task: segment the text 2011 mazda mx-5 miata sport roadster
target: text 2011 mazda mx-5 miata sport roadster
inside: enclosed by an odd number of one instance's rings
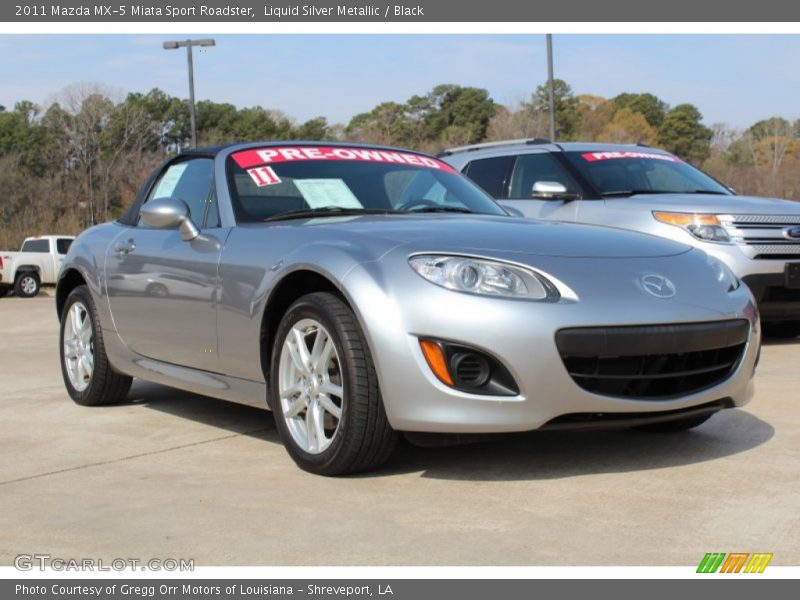
[[[340,474],[374,468],[389,458],[400,431],[413,439],[440,433],[482,433],[604,426],[640,426],[664,431],[694,428],[718,410],[742,405],[752,397],[752,377],[759,351],[759,322],[752,295],[721,262],[678,242],[610,228],[511,218],[477,187],[446,164],[430,156],[389,148],[302,142],[235,145],[187,152],[167,162],[148,178],[130,211],[118,221],[93,227],[76,238],[64,263],[57,289],[62,370],[69,395],[79,404],[94,405],[123,400],[134,376],[215,397],[269,406],[287,451],[302,468],[321,474]]]

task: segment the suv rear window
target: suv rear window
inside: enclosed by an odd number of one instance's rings
[[[49,239],[35,239],[33,240],[27,240],[22,244],[21,252],[44,253],[49,253]]]
[[[71,245],[73,240],[68,238],[59,238],[56,242],[57,253],[61,255],[66,255]]]
[[[475,160],[469,163],[464,171],[465,174],[487,192],[492,198],[504,198],[507,187],[509,174],[511,166],[515,156],[503,156],[499,157]]]

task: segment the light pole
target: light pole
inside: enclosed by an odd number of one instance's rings
[[[189,103],[190,115],[191,137],[191,145],[193,149],[197,144],[195,105],[193,63],[192,47],[197,46],[206,47],[215,46],[215,39],[206,39],[192,40],[188,39],[183,41],[169,41],[162,43],[165,50],[177,49],[186,46],[187,52],[189,87]]]
[[[556,131],[555,128],[555,105],[554,90],[553,65],[552,34],[546,34],[547,50],[548,87],[549,93],[549,118],[550,138],[551,142],[555,142]]]

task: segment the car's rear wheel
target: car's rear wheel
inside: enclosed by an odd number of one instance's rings
[[[679,432],[695,428],[706,422],[714,413],[704,415],[649,424],[639,426],[636,428],[646,431],[661,433]]]
[[[291,306],[282,319],[275,335],[270,373],[270,391],[277,429],[290,456],[303,470],[324,475],[341,475],[375,468],[389,459],[397,440],[397,435],[390,426],[385,413],[372,358],[358,323],[349,307],[331,293],[314,293],[302,297]]]
[[[23,272],[17,276],[14,287],[15,293],[18,297],[28,298],[35,297],[40,292],[40,279],[37,273],[33,272]]]
[[[86,286],[79,286],[70,293],[62,310],[60,329],[60,354],[63,379],[69,395],[76,403],[87,406],[94,406],[114,403],[124,400],[132,383],[132,378],[113,371],[106,354],[99,322],[94,303]]]

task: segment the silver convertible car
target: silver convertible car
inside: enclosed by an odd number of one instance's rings
[[[277,429],[291,457],[308,472],[335,475],[375,468],[389,457],[401,432],[417,443],[428,443],[439,434],[479,434],[546,429],[636,426],[664,432],[696,427],[718,410],[744,405],[753,394],[752,377],[759,354],[759,320],[752,295],[723,263],[690,246],[656,237],[609,228],[512,218],[467,178],[434,157],[392,148],[313,142],[272,142],[193,150],[169,160],[148,178],[130,210],[120,220],[91,228],[75,239],[64,262],[57,288],[62,372],[68,394],[80,405],[98,405],[124,400],[133,376],[222,399],[258,404],[274,411]]]

